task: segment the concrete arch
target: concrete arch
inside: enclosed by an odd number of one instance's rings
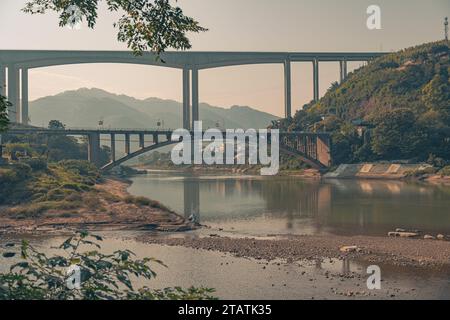
[[[103,171],[108,171],[115,167],[119,166],[125,162],[143,154],[154,150],[174,144],[179,143],[179,141],[173,141],[170,140],[152,145],[138,150],[134,152],[129,154],[122,158],[114,161],[107,164],[100,169]]]
[[[119,166],[127,161],[146,153],[164,147],[179,143],[179,141],[169,141],[171,140],[152,145],[138,150],[134,152],[129,154],[122,158],[109,163],[102,167],[101,170],[107,172],[115,167]],[[298,157],[304,162],[309,165],[313,168],[321,170],[326,168],[326,166],[318,161],[314,159],[309,157],[304,153],[289,147],[281,145],[280,150],[292,156]]]

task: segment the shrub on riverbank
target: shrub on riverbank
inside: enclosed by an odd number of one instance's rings
[[[445,166],[447,167],[442,168],[439,172],[440,175],[445,176],[450,176],[450,166]]]
[[[207,300],[216,299],[211,295],[215,290],[208,288],[167,288],[160,290],[155,290],[145,286],[135,290],[134,280],[139,283],[155,278],[156,274],[153,270],[154,265],[164,265],[161,261],[151,258],[137,259],[132,251],[126,250],[118,250],[111,254],[102,254],[99,242],[103,240],[100,236],[89,234],[83,231],[75,234],[64,242],[59,248],[59,255],[49,257],[37,250],[27,242],[23,241],[19,251],[14,252],[15,243],[4,245],[2,256],[9,259],[16,257],[20,252],[21,260],[12,265],[8,273],[0,274],[0,300],[143,300]],[[81,251],[81,247],[95,248],[88,251]]]
[[[94,192],[93,186],[100,180],[100,175],[96,167],[84,161],[72,160],[49,164],[44,160],[40,159],[30,159],[20,163],[16,163],[0,169],[0,205],[22,205],[21,209],[17,209],[17,214],[26,214],[37,215],[47,210],[56,209],[66,209],[80,203],[82,194],[88,194]]]
[[[134,204],[138,206],[147,206],[152,208],[161,209],[165,211],[171,212],[171,210],[159,202],[154,200],[149,199],[145,197],[139,196],[137,197],[129,195],[124,198],[124,201],[129,204]]]
[[[426,167],[428,168],[424,168],[415,170],[408,171],[405,173],[406,177],[411,178],[420,178],[429,175],[433,175],[437,173],[438,169],[437,169],[433,167]]]

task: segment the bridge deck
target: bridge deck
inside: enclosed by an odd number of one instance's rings
[[[210,52],[192,51],[166,52],[161,55],[161,60],[156,59],[156,55],[152,53],[145,53],[141,56],[137,56],[129,51],[70,51],[48,50],[0,50],[0,64],[13,64],[28,68],[36,68],[57,65],[87,63],[128,63],[150,65],[157,65],[175,68],[195,67],[198,69],[203,69],[237,65],[254,64],[281,63],[289,59],[291,62],[324,61],[363,61],[372,59],[387,54],[383,52]]]

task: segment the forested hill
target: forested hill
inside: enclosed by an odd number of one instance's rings
[[[450,86],[449,82],[450,64],[450,51],[448,43],[443,41],[421,45],[384,56],[355,71],[341,84],[334,83],[320,102],[307,104],[302,110],[297,112],[293,119],[283,122],[280,126],[294,130],[302,130],[331,131],[333,135],[337,162],[351,162],[375,160],[411,159],[424,160],[435,157],[450,159]],[[363,137],[358,137],[357,126],[362,124],[368,129]]]

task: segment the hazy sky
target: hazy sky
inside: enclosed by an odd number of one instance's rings
[[[187,14],[196,18],[204,26],[210,28],[209,32],[192,36],[193,50],[201,51],[390,51],[443,38],[443,18],[450,15],[450,0],[178,0],[179,4]],[[182,101],[181,72],[167,68],[113,64],[87,64],[36,69],[30,71],[30,98],[34,99],[66,90],[82,87],[97,87],[116,93],[122,93],[141,98],[152,96]],[[97,25],[94,31],[83,25],[82,29],[76,31],[58,27],[57,17],[53,14],[32,16],[20,12],[26,0],[0,0],[0,49],[124,50],[126,46],[116,41],[116,31],[112,25],[118,16],[109,14],[102,4]],[[200,71],[200,101],[225,107],[237,104],[250,106],[279,115],[283,113],[283,65],[262,65],[231,67]],[[293,108],[297,109],[312,98],[312,66],[308,63],[295,63],[293,67]],[[373,4],[380,5],[382,12],[382,30],[369,31],[366,26],[366,8]],[[339,71],[337,63],[322,63],[320,72],[322,94],[337,77]],[[359,66],[354,63],[351,67]]]

